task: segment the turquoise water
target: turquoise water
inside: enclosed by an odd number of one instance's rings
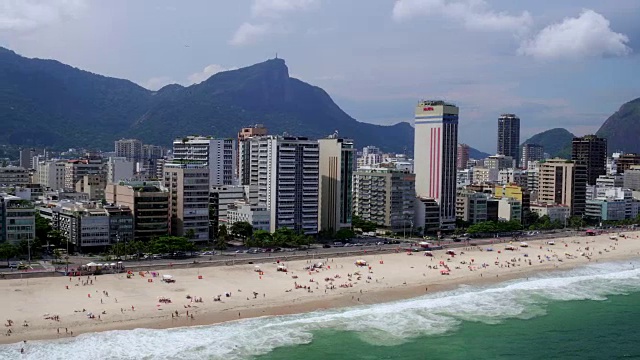
[[[0,346],[0,359],[71,359],[76,360],[117,359],[210,359],[214,360],[331,359],[367,360],[388,359],[615,359],[640,358],[640,261],[594,264],[569,271],[545,273],[532,277],[482,287],[462,286],[458,289],[395,302],[285,316],[250,319],[209,326],[159,330],[141,329],[80,335],[76,338],[56,341],[34,341],[27,344],[25,355],[19,355],[21,344]]]
[[[552,303],[548,305],[546,315],[529,319],[510,319],[497,324],[490,324],[465,321],[457,328],[443,335],[419,337],[398,345],[377,345],[368,340],[366,334],[351,332],[325,330],[314,332],[314,339],[310,344],[279,348],[266,355],[256,357],[255,360],[296,359],[314,360],[339,359],[362,360],[403,359],[604,359],[640,358],[640,292],[625,296],[612,296],[606,301],[575,301]]]

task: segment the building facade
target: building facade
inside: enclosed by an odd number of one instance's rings
[[[539,171],[538,202],[553,204],[566,205],[571,207],[571,216],[580,216],[584,214],[585,209],[587,178],[587,170],[585,165],[581,163],[577,163],[563,159],[555,158],[546,161],[540,164]]]
[[[512,159],[516,160],[516,167],[518,166],[517,161],[519,158],[520,134],[520,119],[514,114],[502,114],[498,120],[498,131],[497,150],[497,154],[511,157]]]
[[[32,202],[22,199],[18,197],[6,194],[0,194],[0,243],[7,243],[17,245],[23,241],[33,241],[35,238],[35,210]]]
[[[447,230],[455,230],[456,210],[456,176],[459,110],[457,106],[440,101],[422,101],[416,106],[415,113],[414,166],[415,172],[415,189],[417,197],[436,200],[440,207],[440,216],[441,228]],[[418,227],[423,227],[425,220],[419,217],[415,219]],[[416,206],[421,206],[422,202],[416,202]]]
[[[472,224],[487,221],[487,201],[488,197],[486,193],[464,190],[458,190],[457,194],[456,211],[457,218],[461,220]]]
[[[169,193],[161,181],[129,181],[116,184],[109,184],[105,192],[106,201],[108,203],[127,207],[132,210],[134,231],[133,229],[133,239],[140,241],[148,241],[156,237],[165,236],[169,234]]]
[[[587,136],[574,138],[572,142],[572,160],[586,166],[587,176],[587,183],[590,185],[594,185],[598,177],[602,175],[606,175],[607,157],[607,140],[594,135],[585,135]]]
[[[353,205],[354,213],[365,221],[370,221],[396,232],[404,231],[413,227],[425,227],[414,223],[415,183],[416,179],[415,175],[388,168],[362,168],[354,173],[353,193]]]
[[[318,140],[319,150],[319,182],[320,187],[318,205],[318,230],[332,233],[344,228],[350,228],[353,209],[352,202],[352,188],[355,151],[353,141],[335,137]]]
[[[41,161],[36,164],[36,171],[35,175],[37,179],[37,183],[49,190],[59,190],[64,189],[65,183],[65,164],[63,161],[45,160],[46,161]]]
[[[252,204],[242,201],[238,201],[228,207],[227,214],[227,223],[230,228],[235,222],[246,222],[252,225],[254,231],[259,230],[270,231],[270,213],[266,206],[262,205]]]
[[[520,165],[522,169],[527,169],[529,165],[529,162],[538,161],[544,160],[544,150],[543,146],[536,144],[531,143],[527,143],[522,146],[522,156]]]
[[[208,137],[197,136],[191,136],[180,139],[173,140],[173,150],[174,162],[179,162],[197,164],[205,166],[209,169],[209,175],[210,185],[236,185],[235,177],[236,173],[237,155],[236,140],[231,138],[221,139],[216,139]]]
[[[170,224],[169,229],[171,234],[175,236],[183,236],[187,237],[192,241],[207,241],[209,237],[209,170],[206,165],[200,164],[166,163],[164,166],[164,187],[169,191],[169,206]]]
[[[12,166],[5,167],[0,167],[0,186],[6,186],[25,185],[30,183],[30,178],[28,169],[22,167]]]
[[[138,162],[142,160],[143,154],[143,145],[141,141],[136,139],[122,139],[115,141],[115,157],[123,157],[130,161],[134,162]]]
[[[457,155],[456,166],[458,170],[460,170],[465,169],[470,158],[469,155],[470,146],[466,144],[458,144],[457,151]]]

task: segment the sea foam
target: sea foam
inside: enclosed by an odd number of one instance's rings
[[[559,271],[483,287],[462,286],[456,290],[432,294],[403,301],[294,315],[242,320],[218,325],[160,330],[140,329],[125,331],[113,331],[81,335],[73,339],[50,341],[35,341],[28,344],[23,359],[121,359],[244,359],[268,352],[278,347],[309,343],[313,340],[313,331],[327,329],[358,332],[363,340],[376,345],[394,345],[418,336],[453,333],[463,321],[473,321],[491,324],[510,318],[526,319],[545,314],[546,304],[553,301],[592,300],[604,300],[610,295],[617,295],[640,291],[640,262],[634,262],[596,264],[568,271]],[[20,344],[0,346],[0,359],[16,359],[20,348]]]

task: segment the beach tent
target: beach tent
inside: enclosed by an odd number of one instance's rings
[[[116,266],[116,263],[111,263],[110,266]]]
[[[172,275],[163,275],[162,278],[166,280],[169,280],[173,278]]]
[[[93,263],[95,262],[91,262],[85,265],[89,267],[94,267],[98,265],[99,264]]]
[[[527,247],[529,246],[528,243],[524,242],[521,242],[520,245],[522,247]]]

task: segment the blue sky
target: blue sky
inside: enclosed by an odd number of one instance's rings
[[[291,75],[325,89],[344,110],[360,121],[385,124],[412,120],[413,107],[420,98],[443,98],[461,107],[460,140],[487,152],[495,152],[496,124],[499,113],[514,112],[522,118],[522,140],[540,131],[555,127],[565,127],[577,134],[595,132],[601,123],[623,103],[640,96],[640,62],[637,54],[640,49],[640,0],[599,1],[543,0],[532,1],[474,0],[238,0],[221,1],[117,0],[103,1],[73,0],[0,0],[0,44],[28,57],[53,58],[77,67],[101,74],[128,79],[152,89],[174,82],[186,85],[203,80],[216,72],[261,62],[277,54],[287,61]]]

